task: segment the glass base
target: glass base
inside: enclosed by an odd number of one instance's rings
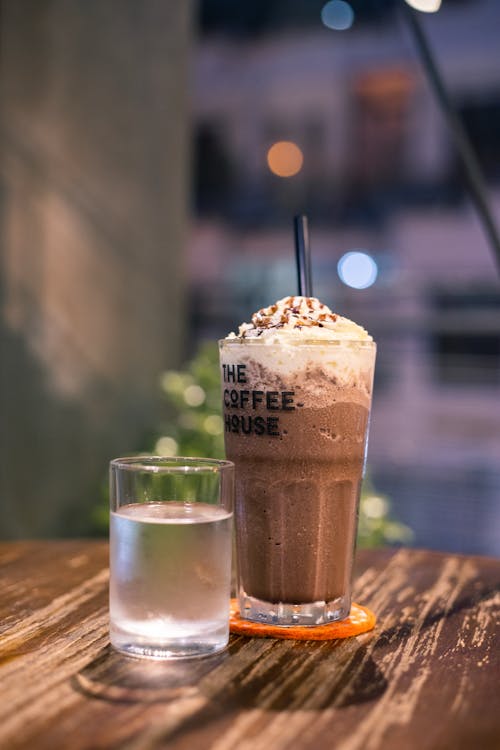
[[[329,601],[319,601],[308,603],[296,604],[279,602],[275,603],[260,600],[242,593],[239,597],[240,616],[244,619],[256,622],[285,627],[298,626],[317,626],[345,619],[350,615],[351,601],[348,595]]]
[[[197,658],[211,655],[223,650],[228,645],[228,633],[218,634],[213,637],[173,639],[156,642],[113,628],[110,631],[110,638],[112,647],[119,652],[132,657],[157,660],[169,660],[193,658]]]

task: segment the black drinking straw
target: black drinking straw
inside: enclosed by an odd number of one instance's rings
[[[303,215],[294,216],[294,227],[295,249],[297,266],[298,282],[298,292],[299,296],[312,297],[311,257],[307,216]]]

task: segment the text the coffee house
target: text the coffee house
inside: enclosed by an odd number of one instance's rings
[[[260,414],[236,414],[229,411],[243,409],[257,412],[262,410],[275,412],[284,411],[292,411],[296,408],[294,403],[295,391],[252,390],[243,388],[234,388],[225,387],[223,393],[225,431],[241,434],[249,434],[275,436],[280,436],[279,417],[272,415],[264,416]],[[223,364],[223,383],[243,384],[247,383],[246,372],[246,364]]]

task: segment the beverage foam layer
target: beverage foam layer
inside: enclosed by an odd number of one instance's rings
[[[235,339],[221,340],[220,357],[221,365],[232,366],[243,365],[245,369],[245,377],[257,387],[256,383],[271,381],[273,374],[291,387],[295,380],[300,381],[304,390],[318,393],[317,381],[321,381],[321,390],[323,398],[329,398],[331,388],[340,386],[358,388],[367,393],[371,392],[376,345],[372,342],[332,341],[317,342],[292,342],[281,339],[272,347],[253,339]]]
[[[238,335],[232,333],[221,342],[221,363],[230,365],[241,362],[251,369],[262,367],[267,371],[286,378],[297,376],[307,380],[307,372],[320,370],[328,380],[339,385],[365,388],[367,382],[370,390],[376,346],[372,338],[365,329],[353,322],[334,313],[315,298],[299,297],[286,297],[267,308],[260,310],[252,316],[252,324],[244,323],[240,326]]]

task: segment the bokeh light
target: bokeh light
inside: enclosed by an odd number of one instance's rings
[[[321,13],[321,19],[323,24],[330,29],[340,31],[349,29],[352,25],[354,21],[354,12],[350,4],[342,0],[331,0],[323,6]]]
[[[374,259],[366,253],[361,251],[350,251],[342,256],[337,265],[339,277],[343,283],[352,288],[359,289],[365,289],[373,285],[378,275],[378,268]]]
[[[184,380],[182,376],[178,373],[174,371],[167,371],[162,375],[161,380],[161,385],[163,389],[167,392],[176,392],[181,391],[184,387]]]
[[[423,12],[432,13],[437,12],[440,8],[442,0],[405,0],[407,4],[411,7],[415,9]]]
[[[366,516],[371,519],[380,519],[387,515],[389,509],[389,505],[387,501],[384,497],[373,495],[368,495],[364,500],[364,504],[363,509]]]
[[[159,456],[177,456],[178,445],[177,441],[173,438],[168,436],[160,437],[156,444],[154,450],[155,454]]]
[[[279,141],[272,145],[267,154],[267,162],[270,170],[279,177],[290,177],[296,174],[301,170],[303,163],[303,155],[301,150],[295,143],[288,141]]]
[[[218,415],[213,414],[206,417],[203,423],[204,429],[210,434],[215,436],[223,434],[224,424],[222,418]]]
[[[184,391],[183,395],[185,401],[188,406],[195,407],[199,406],[205,401],[206,395],[204,390],[199,386],[194,384],[188,386]]]

